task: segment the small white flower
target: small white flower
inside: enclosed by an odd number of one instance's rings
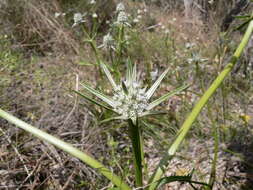
[[[103,37],[103,47],[108,48],[113,48],[114,46],[114,40],[110,33],[109,33]]]
[[[117,23],[119,24],[123,24],[127,23],[128,19],[128,18],[125,12],[121,11],[122,12],[119,12],[117,19]]]
[[[118,13],[121,12],[125,12],[125,7],[123,3],[119,3],[116,8],[116,12]]]
[[[165,34],[169,34],[170,32],[169,28],[168,30],[167,28],[164,32]]]
[[[83,15],[80,13],[75,13],[74,16],[74,22],[77,23],[83,20]]]
[[[55,14],[55,18],[57,18],[62,14],[57,12],[56,12]]]
[[[147,10],[146,7],[145,9],[144,7],[143,12],[145,12],[146,14]]]
[[[195,46],[196,44],[195,43],[191,43],[187,42],[185,45],[185,48],[188,49],[189,49]]]
[[[150,72],[152,82],[153,81],[158,77],[158,69],[157,69],[154,71]]]
[[[141,19],[142,17],[143,16],[139,15],[138,14],[137,19]]]
[[[99,16],[95,13],[93,13],[92,17],[95,18],[97,18]]]
[[[91,0],[90,3],[91,4],[96,4],[96,0]]]
[[[142,12],[142,10],[138,9],[137,12],[137,14],[141,14]]]
[[[86,14],[76,13],[75,13],[73,18],[74,22],[73,26],[72,27],[76,26],[78,24],[85,22],[84,17]]]
[[[140,19],[137,18],[133,19],[134,24],[135,23],[138,23],[140,21],[138,20]]]

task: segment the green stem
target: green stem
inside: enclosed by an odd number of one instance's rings
[[[213,130],[214,136],[213,134],[214,138],[214,156],[213,158],[211,171],[209,180],[208,184],[209,184],[208,190],[212,190],[213,188],[214,182],[215,184],[216,172],[216,167],[218,158],[219,142],[218,127],[217,129],[216,123],[215,125],[213,120],[213,128],[214,132]]]
[[[194,107],[192,111],[187,118],[178,132],[176,140],[175,140],[171,146],[168,151],[168,156],[173,156],[177,150],[184,139],[186,135],[197,118],[202,109],[206,104],[207,102],[224,80],[226,76],[230,73],[237,61],[241,55],[249,40],[253,30],[253,21],[251,21],[245,33],[241,42],[235,52],[229,63],[227,64],[223,70],[214,81],[208,89],[200,99]],[[156,171],[152,177],[150,181],[150,185],[148,189],[150,190],[154,190],[156,188],[157,184],[157,180],[159,180],[163,174],[163,171],[161,165],[159,165]],[[168,164],[167,161],[166,164]]]
[[[143,186],[142,177],[142,165],[143,153],[142,140],[140,127],[138,125],[138,118],[135,125],[131,119],[128,119],[129,129],[129,133],[132,143],[133,152],[134,156],[133,157],[134,161],[135,173],[136,186],[138,187],[142,187]]]
[[[95,169],[100,173],[110,180],[111,182],[117,186],[122,190],[131,190],[131,189],[127,184],[123,182],[123,180],[114,174],[101,163],[96,160],[87,154],[83,152],[69,144],[45,132],[28,124],[23,121],[0,109],[0,117],[1,117],[16,125],[18,127],[34,135],[40,139],[52,144],[62,150],[79,159],[85,163],[86,164]]]

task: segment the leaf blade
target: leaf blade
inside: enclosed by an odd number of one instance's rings
[[[99,98],[105,102],[109,105],[113,107],[115,107],[116,103],[114,100],[100,92],[96,90],[91,87],[90,88],[87,84],[81,83],[80,83],[85,89],[91,93]]]
[[[109,70],[108,70],[106,65],[105,64],[101,62],[100,65],[102,68],[108,79],[112,86],[115,91],[117,90],[117,86]]]
[[[150,99],[152,95],[153,95],[155,91],[158,87],[163,79],[165,77],[169,70],[169,68],[167,68],[160,76],[152,86],[146,93],[147,99]]]
[[[78,91],[74,90],[73,91],[73,92],[84,98],[94,104],[104,108],[111,111],[116,112],[114,110],[99,102],[84,94]]]
[[[187,84],[182,86],[178,88],[177,88],[174,90],[166,94],[161,97],[150,103],[146,109],[146,110],[150,110],[164,101],[170,97],[182,91],[183,90],[184,90],[190,86],[191,85]]]

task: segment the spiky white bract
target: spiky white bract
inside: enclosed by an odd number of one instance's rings
[[[116,12],[119,13],[120,12],[124,12],[125,11],[125,7],[123,3],[119,3],[116,8]]]
[[[101,62],[100,64],[109,81],[113,88],[113,94],[111,97],[107,96],[100,92],[92,88],[86,84],[81,85],[89,92],[94,95],[101,100],[108,104],[110,108],[92,98],[91,98],[79,92],[75,92],[87,100],[95,104],[110,110],[118,114],[119,116],[113,118],[105,119],[108,121],[114,119],[130,119],[134,122],[140,117],[157,114],[157,112],[152,112],[151,109],[152,109],[170,97],[176,94],[189,87],[189,85],[184,85],[172,91],[167,93],[159,98],[150,103],[149,104],[149,100],[156,90],[160,84],[162,80],[166,75],[168,71],[168,69],[165,70],[151,87],[148,91],[145,86],[145,88],[141,88],[141,81],[139,81],[137,77],[136,64],[132,65],[131,61],[129,59],[127,62],[126,80],[123,80],[120,85],[116,84],[109,70],[105,64]]]
[[[113,88],[113,96],[109,97],[96,90],[85,84],[81,84],[86,90],[93,94],[106,103],[111,106],[112,110],[121,116],[116,119],[131,119],[134,121],[139,117],[145,115],[149,112],[150,108],[150,104],[148,102],[149,98],[151,97],[158,86],[161,82],[162,78],[164,78],[168,70],[167,70],[162,74],[151,88],[150,90],[146,91],[146,87],[144,88],[141,87],[141,82],[137,78],[136,63],[133,67],[132,62],[128,61],[127,69],[127,73],[126,80],[122,81],[121,85],[117,85],[114,80],[110,72],[105,64],[101,63],[102,69],[106,75]]]

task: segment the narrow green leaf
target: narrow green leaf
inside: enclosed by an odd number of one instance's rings
[[[128,90],[123,80],[122,83],[122,88],[125,94],[128,94]]]
[[[132,73],[132,81],[137,81],[137,66],[135,62]]]
[[[128,59],[127,62],[127,71],[126,80],[128,84],[131,84],[133,79],[132,78],[133,71],[133,67],[132,63],[130,59]]]
[[[94,64],[92,64],[86,61],[82,61],[78,62],[78,65],[85,66],[94,66]]]
[[[250,18],[252,16],[250,15],[240,15],[238,16],[233,16],[234,18],[241,19]]]
[[[237,27],[233,29],[233,31],[240,30],[247,25],[248,25],[249,22],[252,21],[253,18],[250,18],[248,19],[241,24]]]
[[[74,90],[72,91],[84,98],[92,103],[104,108],[111,111],[116,112],[114,110],[99,102],[95,100],[95,99],[88,96],[79,92],[79,91]]]
[[[113,107],[115,107],[116,102],[114,100],[100,92],[90,87],[86,84],[80,83],[85,89],[99,98],[108,104]]]
[[[155,115],[167,114],[169,112],[161,111],[148,111],[144,112],[138,116],[141,117]]]
[[[191,85],[187,84],[185,85],[184,85],[164,95],[151,103],[150,103],[146,109],[146,110],[150,110],[164,101],[170,97],[182,91],[183,90],[184,90],[190,86]]]
[[[152,86],[146,93],[147,98],[150,99],[152,95],[153,95],[155,91],[158,87],[165,76],[169,70],[169,68],[165,70],[156,81]]]
[[[128,119],[123,116],[116,116],[118,117],[113,117],[106,119],[103,120],[98,123],[101,124],[111,121],[116,120],[121,120]]]
[[[112,86],[115,91],[117,90],[117,86],[114,80],[113,79],[113,78],[109,70],[108,70],[106,65],[101,62],[100,65],[105,73]]]
[[[189,176],[172,176],[161,178],[158,182],[159,185],[158,185],[157,189],[162,187],[163,185],[173,182],[177,181],[180,182],[187,182],[191,184],[196,184],[200,185],[209,186],[208,184],[202,182],[194,181],[191,180],[192,176],[188,175]]]

